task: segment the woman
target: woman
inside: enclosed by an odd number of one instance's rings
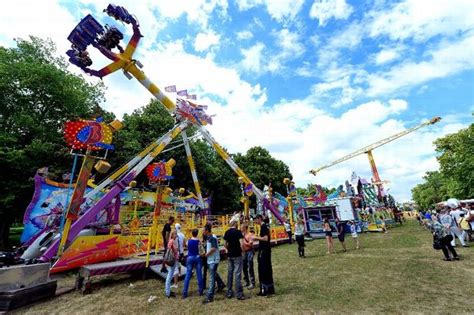
[[[332,228],[327,217],[326,219],[325,217],[323,225],[323,230],[325,233],[327,248],[327,253],[325,254],[329,254],[334,253],[334,248],[332,234]]]
[[[173,230],[170,235],[170,239],[169,239],[167,247],[167,251],[172,251],[174,258],[175,256],[175,261],[173,265],[169,266],[167,266],[167,270],[168,270],[166,279],[165,284],[165,294],[168,298],[176,296],[174,292],[171,292],[171,283],[173,279],[175,270],[177,267],[179,263],[179,253],[176,242],[177,234],[176,230]]]
[[[198,283],[199,295],[203,295],[204,286],[202,278],[202,273],[201,258],[199,254],[201,245],[200,240],[196,237],[198,237],[198,229],[192,229],[192,238],[188,242],[187,249],[188,247],[188,254],[186,262],[186,273],[184,285],[183,289],[182,294],[183,299],[188,297],[188,292],[189,284],[193,269],[196,269],[197,279]]]
[[[430,227],[434,237],[435,242],[437,239],[445,257],[443,259],[444,261],[459,260],[459,258],[454,248],[451,244],[453,238],[451,234],[449,233],[447,228],[436,219],[431,222],[432,223]],[[452,258],[450,257],[449,252],[452,254]]]
[[[304,237],[304,226],[303,221],[301,217],[298,217],[297,221],[295,224],[295,237],[298,245],[298,249],[299,257],[305,258],[306,257],[304,251],[305,244]]]

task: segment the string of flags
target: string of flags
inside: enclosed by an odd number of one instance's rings
[[[187,98],[188,99],[197,100],[197,95],[195,94],[188,94],[188,92],[185,88],[185,90],[177,90],[176,85],[173,85],[165,87],[165,91],[169,93],[175,93],[179,96],[182,96]]]

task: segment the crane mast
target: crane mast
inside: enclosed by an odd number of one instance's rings
[[[383,188],[373,156],[372,151],[377,148],[382,146],[419,129],[426,126],[434,124],[440,121],[442,117],[435,117],[426,122],[383,139],[359,149],[351,153],[332,162],[317,168],[311,170],[310,173],[315,175],[322,170],[326,169],[355,157],[363,154],[367,154],[371,168],[375,185],[377,186],[379,196],[383,196]]]

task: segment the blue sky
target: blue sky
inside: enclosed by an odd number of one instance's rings
[[[426,171],[438,169],[432,143],[435,138],[457,131],[471,123],[474,104],[474,2],[466,0],[348,1],[294,0],[132,1],[114,1],[125,7],[139,19],[144,36],[136,57],[144,64],[147,75],[161,87],[175,84],[198,94],[200,103],[209,105],[209,112],[216,115],[214,124],[208,128],[218,140],[232,152],[245,152],[250,146],[261,145],[288,164],[298,185],[303,186],[311,182],[333,187],[349,178],[353,170],[363,177],[370,178],[370,171],[366,157],[362,156],[329,169],[314,177],[307,172],[372,142],[418,124],[434,116],[443,116],[443,121],[376,150],[374,154],[382,178],[390,181],[389,190],[400,200],[410,200],[410,189],[419,182]],[[40,4],[36,1],[17,1],[7,4],[0,16],[0,44],[11,47],[13,37],[24,37],[30,34],[54,39],[60,53],[68,48],[67,34],[82,17],[90,12],[104,23],[114,23],[101,12],[108,1],[50,1]],[[138,83],[129,81],[118,73],[103,80],[107,87],[105,107],[120,116],[147,103],[150,96]]]

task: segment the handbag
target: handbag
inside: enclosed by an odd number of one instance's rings
[[[176,262],[176,258],[175,257],[172,249],[168,249],[165,254],[163,260],[164,264],[169,266],[173,266]]]

